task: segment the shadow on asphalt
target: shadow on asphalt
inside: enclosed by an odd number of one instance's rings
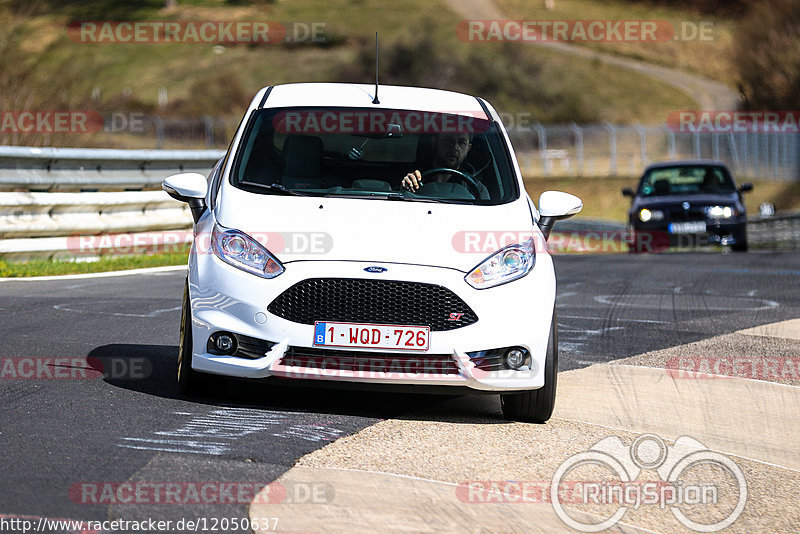
[[[280,379],[244,380],[213,376],[213,390],[200,397],[185,397],[178,390],[176,380],[178,347],[170,345],[110,344],[95,348],[86,357],[93,370],[103,374],[104,381],[114,386],[162,398],[186,400],[212,406],[235,406],[291,412],[323,413],[384,419],[389,418],[419,419],[442,422],[463,423],[509,423],[502,419],[498,395],[471,396],[421,393],[413,392],[414,386],[407,386],[397,391],[388,391],[386,386],[355,385],[346,383],[291,380],[291,385]]]

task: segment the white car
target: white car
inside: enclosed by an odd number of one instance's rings
[[[497,112],[485,100],[464,94],[424,88],[325,83],[279,85],[262,89],[253,99],[228,151],[208,177],[187,172],[166,178],[162,187],[173,197],[190,204],[196,222],[183,308],[178,366],[178,383],[183,393],[203,393],[213,375],[301,383],[311,380],[424,386],[423,391],[500,393],[505,417],[543,423],[551,416],[555,398],[558,348],[555,309],[556,279],[545,241],[554,222],[581,211],[581,199],[554,190],[542,193],[538,209],[526,193],[513,149]]]

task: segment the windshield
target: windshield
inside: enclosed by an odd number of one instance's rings
[[[725,194],[735,192],[735,186],[731,177],[723,167],[703,165],[685,166],[669,167],[652,169],[645,174],[640,183],[639,194],[643,196],[653,196],[683,194]]]
[[[503,138],[496,124],[491,121],[470,116],[400,110],[341,108],[282,108],[258,110],[251,116],[240,146],[230,181],[236,187],[260,194],[293,194],[323,196],[353,196],[365,198],[487,204],[501,204],[518,198],[519,193]],[[403,177],[418,170],[423,184],[414,190],[402,184]]]

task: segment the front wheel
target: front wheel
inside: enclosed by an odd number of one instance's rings
[[[736,252],[747,252],[748,248],[747,234],[746,229],[741,230],[736,236],[736,244],[732,245],[732,250]]]
[[[202,390],[207,377],[192,368],[192,355],[193,347],[192,340],[191,313],[187,280],[185,284],[182,311],[180,330],[179,348],[177,366],[177,379],[179,392],[184,395],[198,395]]]
[[[557,384],[558,362],[558,327],[556,313],[554,309],[547,350],[544,373],[544,386],[538,389],[516,393],[501,394],[501,404],[503,413],[506,418],[517,421],[540,423],[546,422],[551,416],[554,408]]]

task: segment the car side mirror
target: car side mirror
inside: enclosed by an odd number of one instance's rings
[[[626,187],[621,190],[622,195],[627,197],[631,197],[631,198],[635,197],[635,192],[633,188],[629,187]]]
[[[580,212],[583,207],[583,201],[578,197],[565,192],[555,191],[545,191],[540,195],[539,202],[539,214],[540,212],[539,226],[545,238],[549,238],[550,233],[556,221],[568,218]]]
[[[748,182],[749,183],[743,183],[738,187],[739,191],[743,193],[745,192],[749,192],[753,190],[753,184]]]
[[[169,176],[162,183],[162,189],[168,193],[171,197],[179,201],[188,203],[191,210],[194,221],[197,222],[206,208],[204,199],[207,193],[207,178],[200,173],[182,173]]]

